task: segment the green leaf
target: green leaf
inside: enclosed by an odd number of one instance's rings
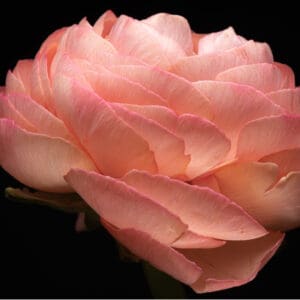
[[[5,189],[5,194],[8,199],[19,202],[29,204],[36,204],[49,207],[69,213],[73,213],[84,212],[90,213],[91,209],[78,194],[74,193],[66,194],[50,193],[42,192],[38,191],[32,192],[25,188],[23,189],[17,189],[9,187]]]

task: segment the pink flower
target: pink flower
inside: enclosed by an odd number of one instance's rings
[[[48,37],[33,60],[21,60],[7,76],[6,85],[1,95],[0,110],[0,161],[3,168],[23,183],[38,190],[53,192],[70,192],[75,190],[99,215],[103,224],[114,237],[138,256],[193,288],[197,292],[209,292],[237,286],[252,280],[278,248],[286,231],[300,226],[300,89],[296,88],[293,71],[287,66],[273,61],[272,52],[267,44],[247,40],[236,34],[232,28],[210,34],[202,35],[192,32],[187,21],[183,17],[166,14],[157,14],[141,21],[123,15],[118,18],[109,10],[92,26],[84,19],[77,25],[58,30]]]

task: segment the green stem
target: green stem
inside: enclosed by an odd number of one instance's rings
[[[146,278],[153,297],[155,299],[161,298],[186,299],[186,295],[184,287],[180,282],[172,278],[166,274],[160,271],[153,267],[149,264],[143,261],[143,267]]]

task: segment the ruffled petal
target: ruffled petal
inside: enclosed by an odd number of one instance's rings
[[[241,131],[239,135],[237,150],[237,157],[246,160],[257,160],[267,155],[289,149],[300,147],[300,138],[299,134],[300,130],[300,116],[291,116],[283,115],[279,116],[267,117],[255,120],[248,123],[245,126]]]
[[[234,48],[223,52],[219,52],[211,54],[207,54],[184,57],[179,59],[176,64],[172,67],[171,71],[191,81],[206,80],[214,80],[219,73],[231,68],[242,65],[261,63],[273,63],[273,57],[270,47],[264,43],[259,43],[252,41],[248,41],[248,42],[239,47]]]
[[[180,250],[188,259],[197,263],[203,271],[202,276],[194,283],[190,286],[198,293],[212,292],[242,285],[254,279],[257,274],[264,266],[274,254],[280,245],[284,237],[282,233],[273,232],[264,237],[250,241],[234,242],[228,242],[223,247],[212,249],[202,249]]]
[[[0,162],[2,167],[9,173],[24,184],[33,188],[44,191],[53,192],[70,192],[72,190],[65,181],[63,177],[72,167],[76,167],[91,170],[96,169],[92,162],[79,148],[65,140],[58,138],[53,138],[43,135],[28,132],[15,125],[14,122],[6,119],[0,119]]]
[[[131,171],[121,179],[144,195],[152,199],[172,212],[180,217],[182,221],[188,225],[190,230],[197,234],[218,239],[231,240],[241,240],[255,238],[266,234],[265,229],[261,226],[247,214],[238,206],[222,195],[214,192],[209,189],[191,185],[159,175],[151,175],[145,172],[137,171]]]
[[[202,272],[200,267],[199,267],[193,262],[189,260],[183,255],[169,246],[159,242],[146,233],[133,228],[123,229],[118,229],[114,228],[106,222],[102,222],[108,230],[118,241],[129,249],[132,253],[148,262],[160,270],[170,275],[180,281],[186,284],[192,284],[200,277]]]
[[[72,169],[65,177],[67,181],[84,200],[103,218],[115,226],[121,229],[132,228],[146,232],[159,241],[166,244],[170,244],[180,237],[186,229],[186,225],[175,215],[165,208],[146,196],[140,193],[130,186],[119,180],[93,172],[89,172],[77,169]]]
[[[285,89],[290,89],[295,88],[295,79],[294,74],[291,68],[286,65],[281,64],[277,63],[270,64],[264,63],[255,64],[239,66],[225,71],[217,75],[216,80],[223,81],[229,81],[252,86],[261,91],[267,93],[278,90]]]
[[[122,176],[130,170],[135,168],[147,170],[154,173],[157,169],[153,152],[149,148],[148,143],[140,136],[133,131],[125,122],[120,119],[108,104],[94,93],[74,80],[63,75],[56,77],[54,84],[54,91],[57,110],[66,124],[78,138],[83,146],[91,156],[100,170],[105,174],[117,177]]]
[[[110,10],[109,10],[102,14],[95,23],[93,27],[96,32],[97,33],[101,36],[105,38],[109,33],[112,27],[115,23],[117,20],[117,18],[115,14]]]

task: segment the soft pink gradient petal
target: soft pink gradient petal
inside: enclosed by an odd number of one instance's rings
[[[178,15],[174,15],[165,13],[159,13],[146,18],[142,22],[150,26],[157,31],[158,34],[162,36],[163,39],[171,40],[183,49],[187,56],[193,54],[193,47],[191,29],[187,20],[183,17]]]
[[[179,117],[175,133],[184,140],[186,148],[186,153],[191,155],[191,160],[186,171],[187,176],[192,179],[204,173],[221,162],[226,156],[230,149],[230,142],[220,130],[215,125],[208,121],[193,115],[184,114]]]
[[[231,27],[230,27],[226,29],[218,32],[212,33],[206,35],[201,39],[199,40],[198,47],[198,55],[208,54],[228,50],[233,48],[238,47],[246,43],[247,41],[246,39],[236,34],[233,28]]]
[[[66,128],[63,122],[54,115],[47,110],[29,97],[25,95],[15,94],[11,94],[7,96],[10,103],[22,116],[25,119],[32,125],[33,125],[37,133],[45,134],[52,137],[60,137],[74,142],[74,138],[70,134],[70,133]],[[3,117],[8,117],[7,115]],[[21,128],[23,126],[20,124]]]
[[[207,187],[214,191],[218,193],[221,193],[218,183],[217,179],[216,178],[213,174],[211,174],[204,177],[200,177],[202,176],[196,178],[191,181],[192,184],[195,185],[202,187]]]
[[[56,77],[54,84],[54,92],[57,110],[64,121],[79,139],[82,145],[92,157],[100,171],[108,175],[116,177],[121,177],[130,170],[135,168],[147,170],[154,173],[157,169],[153,153],[149,148],[148,143],[123,121],[119,118],[111,107],[102,99],[94,93],[71,78],[62,75]]]
[[[265,193],[264,198],[265,205],[268,206],[268,216],[266,216],[265,222],[269,228],[276,230],[285,231],[293,229],[299,227],[300,223],[300,171],[296,172],[291,172],[287,174],[287,176],[281,178],[277,184],[271,189]]]
[[[72,169],[65,177],[67,181],[84,200],[103,218],[115,226],[121,229],[132,228],[146,232],[159,241],[166,244],[170,244],[180,237],[186,229],[186,225],[175,215],[168,210],[145,195],[142,194],[130,186],[119,180],[93,172],[88,172],[84,170]]]
[[[199,81],[194,83],[194,84],[202,93],[208,97],[212,106],[214,113],[213,122],[231,139],[233,146],[232,151],[233,153],[237,137],[241,129],[248,121],[267,116],[283,114],[283,110],[278,106],[274,104],[261,92],[249,86],[229,82],[207,81]]]
[[[151,151],[153,151],[157,165],[159,174],[175,177],[185,174],[186,168],[190,161],[189,155],[185,155],[185,145],[184,141],[174,134],[157,123],[138,114],[130,111],[124,108],[120,105],[113,105],[112,107],[119,117],[131,127],[134,131],[145,139],[148,143]]]
[[[252,86],[261,91],[267,93],[278,90],[284,89],[295,88],[295,79],[294,74],[291,68],[286,65],[281,64],[277,63],[270,64],[266,63],[262,63],[258,64],[255,64],[239,66],[225,71],[217,75],[216,80],[223,81],[229,81]]]
[[[293,175],[297,173],[289,173],[286,177],[282,177],[276,185],[278,178],[278,167],[273,163],[254,162],[250,163],[244,163],[228,166],[221,169],[215,173],[221,192],[240,205],[257,220],[268,229],[283,230],[290,229],[300,224],[299,198],[300,194],[299,185],[300,187],[299,175]]]
[[[268,97],[275,103],[279,105],[291,113],[300,114],[300,87],[293,89],[286,89],[280,90],[267,94],[267,98]]]
[[[192,284],[201,276],[202,270],[193,262],[189,260],[183,255],[169,246],[159,242],[148,234],[142,231],[140,231],[134,228],[120,229],[116,229],[106,222],[102,220],[103,224],[112,235],[116,239],[134,254],[139,257],[147,261],[160,270],[170,275],[180,281],[186,284]]]
[[[96,33],[105,38],[109,33],[112,27],[115,23],[117,20],[117,18],[115,14],[111,10],[107,10],[104,14],[101,15],[95,23],[93,27],[96,32]]]
[[[165,37],[165,36],[151,26],[141,21],[136,20],[127,16],[123,15],[118,18],[118,19],[107,38],[122,55],[128,55],[136,57],[149,64],[159,66],[167,69],[179,58],[186,55],[184,49],[172,38]],[[141,37],[143,37],[143,42],[141,42]]]
[[[27,92],[21,80],[16,77],[11,71],[8,71],[7,76],[6,74],[5,88],[5,92],[8,93],[30,93],[30,91]]]
[[[177,114],[186,113],[192,113],[210,119],[212,114],[210,104],[207,98],[195,87],[187,80],[176,75],[159,69],[152,66],[142,66],[144,65],[134,66],[127,65],[125,66],[113,66],[111,70],[133,81],[137,82],[149,90],[161,96]]]
[[[181,237],[174,242],[172,243],[172,247],[180,249],[194,249],[198,248],[205,249],[214,248],[223,246],[226,242],[225,241],[212,238],[204,236],[202,236],[191,231],[186,231]]]
[[[254,279],[257,274],[272,257],[280,245],[285,235],[277,232],[273,232],[261,238],[248,241],[228,242],[223,247],[212,249],[202,249],[180,250],[188,259],[195,262],[200,266],[203,271],[202,276],[194,283],[190,286],[198,293],[212,292],[242,285]]]
[[[265,156],[259,161],[266,162],[272,162],[278,165],[279,169],[279,177],[285,176],[286,175],[290,172],[295,171],[300,171],[300,148],[294,148],[296,149],[285,150]]]
[[[49,192],[70,192],[72,190],[65,181],[63,177],[72,167],[76,167],[94,171],[96,168],[89,158],[79,149],[74,145],[60,138],[53,138],[43,135],[31,133],[22,129],[15,125],[13,121],[5,119],[0,119],[0,161],[1,165],[5,170],[24,184],[36,189]]]
[[[242,240],[260,237],[266,233],[265,229],[261,226],[238,206],[222,195],[214,192],[209,189],[191,185],[159,175],[151,175],[145,172],[133,170],[122,178],[128,185],[133,186],[136,190],[165,207],[178,216],[188,225],[190,230],[197,234],[218,239],[231,240]]]
[[[237,47],[227,51],[209,54],[197,55],[180,58],[172,67],[171,71],[191,81],[206,80],[213,80],[219,73],[231,68],[242,65],[261,63],[273,63],[273,57],[270,47],[264,43],[259,43],[252,41],[248,41],[248,42],[239,47]]]
[[[281,116],[277,116],[267,117],[255,120],[248,123],[245,126],[241,131],[239,135],[237,150],[237,157],[246,160],[257,160],[267,155],[289,149],[300,147],[300,138],[299,134],[300,130],[300,116],[283,115]]]

